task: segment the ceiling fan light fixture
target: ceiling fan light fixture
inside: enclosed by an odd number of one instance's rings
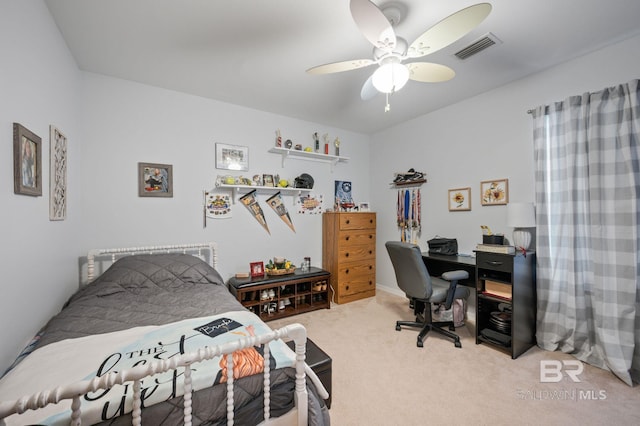
[[[372,84],[380,93],[392,93],[402,89],[409,79],[409,69],[404,65],[397,62],[391,62],[389,63],[383,64],[372,74]]]

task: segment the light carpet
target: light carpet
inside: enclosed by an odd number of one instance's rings
[[[575,382],[565,374],[559,383],[543,383],[540,379],[540,361],[575,361],[572,356],[556,352],[546,352],[535,346],[514,360],[507,354],[485,344],[476,345],[474,334],[475,327],[471,312],[465,326],[457,328],[456,332],[461,338],[462,348],[455,348],[451,340],[437,334],[428,334],[421,349],[416,347],[417,329],[405,328],[400,332],[395,330],[395,320],[414,320],[406,298],[379,290],[374,297],[292,317],[272,321],[268,324],[274,328],[296,322],[306,326],[309,338],[332,357],[332,405],[330,411],[333,426],[367,425],[414,425],[437,424],[476,425],[606,425],[640,425],[640,386],[629,387],[609,372],[584,364],[584,369]]]

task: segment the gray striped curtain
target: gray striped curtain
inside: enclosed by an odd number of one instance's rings
[[[640,237],[639,233],[640,211],[640,104],[639,79],[628,83],[536,108],[533,112],[537,238],[537,343],[543,349],[568,353],[585,362],[611,371],[630,386],[640,382]]]

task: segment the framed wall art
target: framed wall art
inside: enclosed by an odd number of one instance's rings
[[[50,127],[50,178],[49,187],[50,197],[49,201],[50,211],[50,220],[54,221],[66,219],[67,195],[67,137],[58,129],[52,125]]]
[[[481,182],[481,203],[483,206],[492,205],[504,205],[508,204],[508,179],[498,179]]]
[[[38,196],[42,196],[42,166],[41,161],[42,153],[41,138],[36,135],[18,123],[13,123],[14,166],[14,193],[23,195]]]
[[[460,188],[452,189],[448,190],[448,207],[449,211],[471,211],[471,190],[470,186],[465,188]]]
[[[152,163],[138,163],[138,191],[140,197],[173,197],[173,176],[172,165]]]
[[[216,168],[221,169],[244,171],[247,171],[249,167],[248,164],[248,147],[244,146],[231,145],[219,143],[216,143]]]

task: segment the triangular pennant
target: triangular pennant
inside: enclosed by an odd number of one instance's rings
[[[240,200],[247,208],[258,222],[263,226],[266,231],[270,234],[270,232],[263,212],[255,196],[257,190],[253,190],[240,198]]]
[[[267,202],[272,208],[289,227],[296,233],[294,226],[292,222],[289,214],[283,202],[280,191],[278,192],[268,199]]]

